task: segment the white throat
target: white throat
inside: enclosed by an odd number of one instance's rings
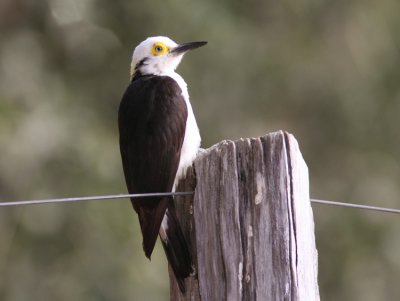
[[[147,58],[139,67],[131,65],[131,77],[137,69],[142,75],[167,75],[175,72],[175,70],[178,66],[183,56],[184,55],[176,56],[168,55],[164,57],[159,57]]]

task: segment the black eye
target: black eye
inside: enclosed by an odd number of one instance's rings
[[[156,46],[155,49],[156,52],[160,52],[164,49],[160,46]]]

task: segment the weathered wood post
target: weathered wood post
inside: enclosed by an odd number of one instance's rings
[[[187,292],[182,296],[173,276],[170,272],[171,290],[171,300],[231,301],[242,300],[298,300],[307,301],[320,300],[317,281],[317,253],[315,245],[313,215],[309,198],[308,170],[299,150],[297,142],[293,136],[285,132],[280,131],[255,139],[242,139],[238,141],[224,141],[206,150],[195,161],[194,168],[180,184],[178,191],[195,190],[194,198],[186,197],[175,201],[179,217],[192,249],[196,273],[186,281]]]

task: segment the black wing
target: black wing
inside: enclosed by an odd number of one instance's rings
[[[119,110],[120,149],[125,177],[129,193],[171,192],[180,159],[181,149],[184,137],[187,117],[187,107],[180,88],[172,78],[165,76],[143,76],[132,80],[122,99]],[[154,247],[164,214],[171,197],[155,198],[131,199],[134,208],[138,214],[143,238],[143,246],[146,256],[150,258]]]

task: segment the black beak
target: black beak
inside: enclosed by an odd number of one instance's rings
[[[197,42],[192,42],[180,44],[176,47],[171,50],[171,53],[174,54],[182,54],[190,50],[192,50],[198,48],[207,44],[207,42],[205,41],[201,41]]]

